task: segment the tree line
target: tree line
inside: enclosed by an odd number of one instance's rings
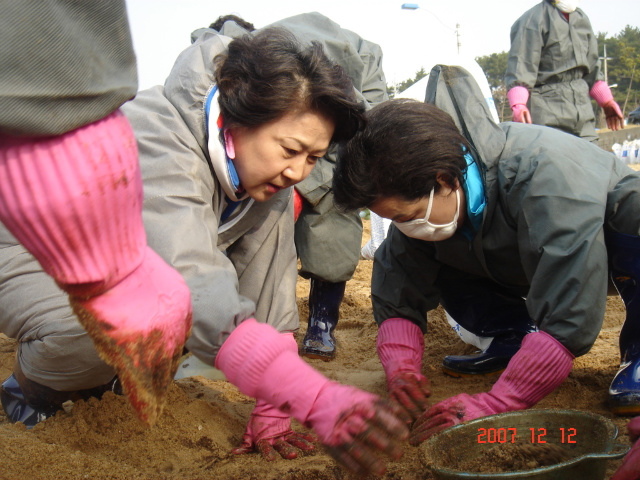
[[[599,53],[601,58],[601,67],[606,74],[606,79],[611,88],[614,98],[621,108],[625,117],[633,110],[640,105],[640,29],[627,25],[621,32],[612,37],[608,37],[606,33],[597,33]],[[495,104],[502,122],[511,120],[511,113],[506,95],[506,87],[504,83],[504,76],[507,66],[508,52],[501,52],[475,58],[478,63],[484,71],[493,95]],[[416,74],[414,78],[408,79],[396,85],[387,86],[387,90],[391,98],[430,73],[421,68]],[[606,126],[601,112],[597,104],[593,102],[597,117],[597,127]]]

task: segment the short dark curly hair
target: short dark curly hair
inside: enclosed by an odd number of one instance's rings
[[[236,15],[231,14],[227,15],[221,16],[208,26],[213,30],[220,31],[225,23],[228,21],[232,21],[249,32],[255,31],[255,26],[251,23]]]
[[[434,187],[436,191],[440,188],[436,179],[439,173],[451,187],[455,189],[455,180],[463,184],[463,171],[467,165],[464,156],[464,148],[470,149],[469,143],[448,114],[434,105],[408,99],[397,99],[383,102],[367,112],[367,122],[365,128],[359,132],[339,150],[332,186],[335,204],[343,210],[353,210],[370,206],[381,198],[396,197],[409,201],[427,197]]]
[[[364,123],[364,105],[357,101],[353,84],[343,68],[329,60],[320,44],[315,42],[304,48],[287,29],[273,27],[234,39],[229,45],[227,53],[216,57],[216,80],[220,93],[219,102],[226,127],[257,127],[280,117],[289,112],[307,108],[321,113],[334,120],[336,128],[331,142],[339,142],[350,139]]]

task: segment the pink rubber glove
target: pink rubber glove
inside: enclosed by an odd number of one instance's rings
[[[603,81],[596,81],[589,92],[591,97],[594,99],[603,110],[605,114],[607,124],[610,129],[615,131],[624,128],[624,119],[620,107],[615,101],[609,86]]]
[[[512,113],[512,121],[522,123],[526,123],[530,124],[532,123],[530,111],[528,109],[526,105],[529,98],[529,93],[526,87],[519,86],[515,86],[508,91],[507,96]]]
[[[631,420],[627,426],[630,438],[632,442],[635,442],[631,449],[624,458],[622,465],[611,478],[611,480],[640,480],[640,416]]]
[[[539,331],[525,335],[521,348],[511,360],[505,370],[489,392],[471,395],[464,393],[447,399],[436,404],[417,420],[411,431],[410,443],[416,445],[444,429],[463,422],[490,415],[529,408],[533,406],[563,383],[570,373],[574,356],[557,340],[545,332]]]
[[[397,418],[404,413],[399,407],[367,392],[331,381],[312,368],[287,346],[287,340],[272,327],[258,322],[254,319],[247,319],[236,328],[224,343],[216,358],[216,367],[222,371],[230,382],[238,387],[241,392],[289,413],[304,425],[312,428],[331,455],[352,471],[364,474],[382,475],[386,468],[385,463],[380,457],[381,451],[396,460],[403,454],[399,444],[409,436],[403,420]]]
[[[153,425],[164,405],[166,392],[173,379],[183,347],[191,327],[191,307],[189,290],[181,276],[147,247],[142,217],[142,186],[135,137],[125,116],[117,111],[104,119],[57,137],[33,138],[4,136],[0,137],[0,219],[68,295],[71,304],[102,358],[115,368],[129,400],[142,421]]]
[[[258,450],[267,461],[277,460],[278,456],[287,459],[297,458],[299,450],[310,451],[315,449],[313,436],[294,432],[291,428],[291,421],[289,415],[262,401],[258,400],[252,413],[241,445],[231,451],[235,454],[245,454]],[[296,353],[298,348],[292,333],[281,334],[288,339],[288,348]]]
[[[315,449],[314,442],[315,438],[311,435],[296,432],[291,429],[291,421],[289,415],[269,405],[262,401],[258,400],[253,411],[243,439],[242,445],[233,449],[232,453],[239,455],[258,451],[266,461],[275,461],[279,456],[285,459],[292,459],[297,458],[299,450],[304,451],[310,451]]]
[[[421,372],[424,347],[424,337],[419,327],[408,320],[401,318],[391,318],[384,321],[379,328],[376,345],[378,354],[387,378],[389,396],[405,409],[410,416],[412,421],[417,419],[429,406],[428,398],[431,394],[428,380]]]

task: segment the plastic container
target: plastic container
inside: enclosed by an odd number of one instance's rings
[[[477,479],[594,480],[604,480],[608,460],[623,457],[631,447],[616,443],[618,429],[612,421],[600,415],[580,411],[547,409],[543,410],[527,410],[489,416],[454,426],[432,437],[422,444],[421,460],[431,471],[436,479],[444,480]],[[500,448],[501,443],[531,444],[544,442],[561,446],[568,451],[571,458],[561,463],[533,469],[495,473],[462,471],[457,468],[461,458],[472,460],[487,453],[488,449]]]

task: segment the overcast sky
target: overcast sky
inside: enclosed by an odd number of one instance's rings
[[[190,33],[197,28],[206,27],[221,15],[236,14],[251,22],[259,28],[279,19],[302,13],[317,11],[329,17],[343,27],[355,31],[363,37],[380,45],[384,53],[383,67],[389,84],[398,83],[413,77],[420,68],[430,69],[433,63],[457,54],[457,38],[460,42],[460,53],[471,58],[509,50],[509,27],[522,14],[540,0],[433,0],[418,2],[419,10],[402,10],[402,1],[382,0],[235,0],[228,2],[212,0],[126,0],[137,59],[141,89],[163,83],[178,54],[190,44]],[[582,0],[580,6],[590,18],[594,31],[616,36],[627,24],[637,28],[640,24],[640,0]]]

